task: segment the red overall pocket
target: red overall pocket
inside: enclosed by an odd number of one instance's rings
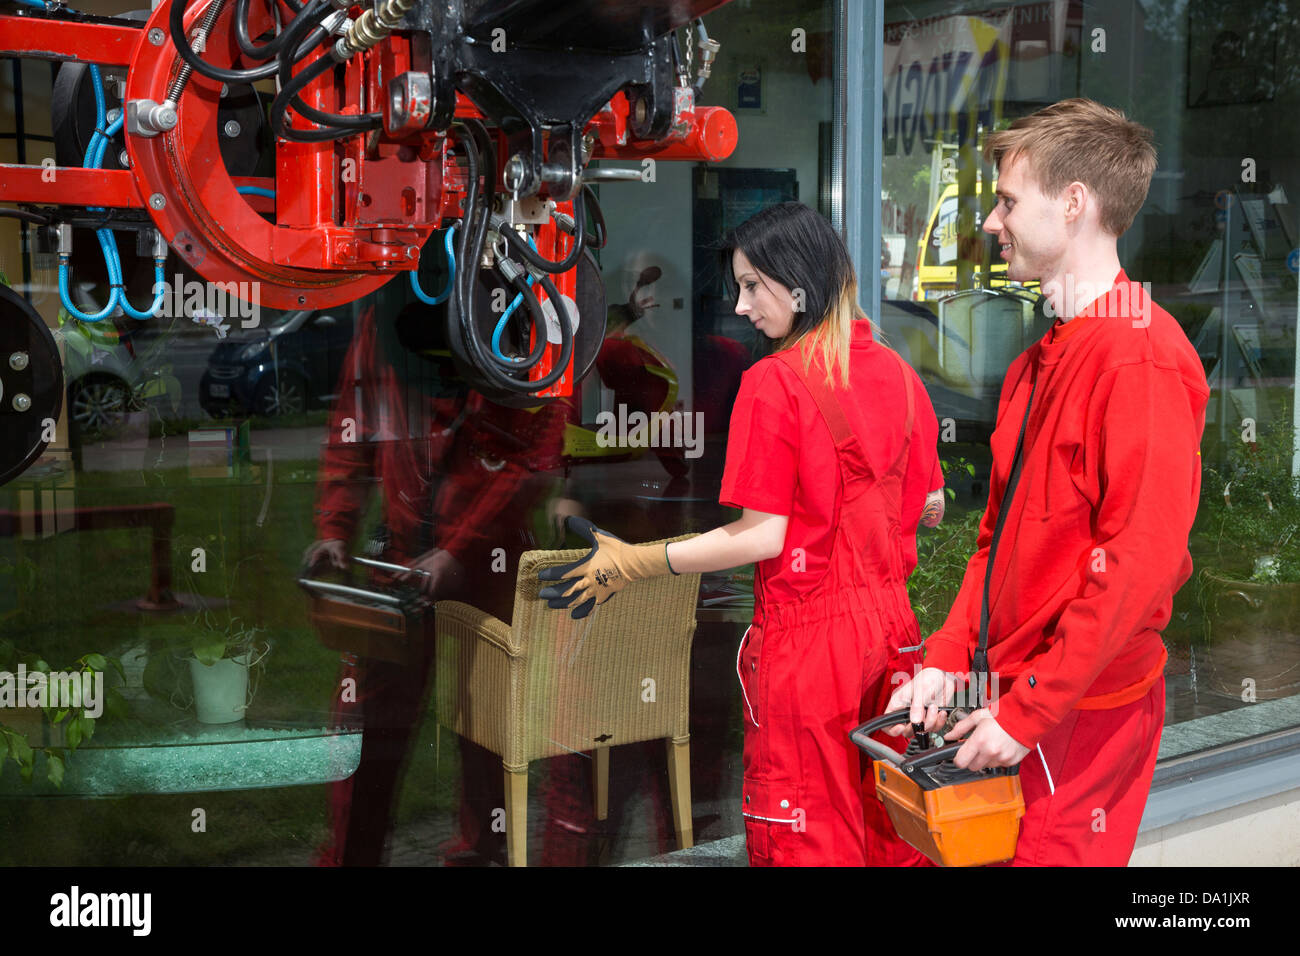
[[[745,717],[744,766],[742,809],[745,821],[747,848],[751,865],[797,865],[806,825],[804,790],[800,783],[796,729],[797,721],[791,711],[788,658],[789,635],[783,631],[772,632],[757,624],[749,629],[738,653],[737,669],[742,688]],[[774,676],[783,689],[775,699],[771,693]]]
[[[763,630],[752,625],[746,631],[738,649],[736,669],[742,692],[743,715],[747,733],[751,727],[757,728],[761,726],[764,698],[764,681],[765,671],[762,660]]]
[[[745,824],[747,852],[751,866],[799,866],[799,850],[803,843],[803,835],[806,829],[806,815],[802,797],[802,788],[788,782],[761,780],[746,776],[743,784],[742,805]]]

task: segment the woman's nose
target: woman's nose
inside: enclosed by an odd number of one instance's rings
[[[750,306],[743,296],[737,298],[735,310],[736,314],[740,315],[744,315],[750,310]]]

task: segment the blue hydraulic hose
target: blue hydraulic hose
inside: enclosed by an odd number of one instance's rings
[[[275,191],[263,187],[246,185],[236,187],[237,192],[242,195],[256,195],[274,200],[276,196]]]
[[[155,258],[155,297],[147,311],[136,310],[130,303],[124,291],[120,257],[116,244],[115,235],[111,228],[101,227],[96,232],[109,276],[110,294],[108,303],[95,314],[84,313],[72,303],[70,292],[70,268],[66,255],[60,257],[59,272],[59,289],[63,306],[70,315],[82,322],[98,322],[110,315],[119,307],[127,314],[138,320],[151,319],[163,303],[164,295],[163,259]],[[101,168],[104,153],[112,137],[120,131],[124,123],[124,117],[120,116],[105,129],[106,111],[102,79],[98,66],[90,64],[90,72],[96,107],[96,126],[82,167],[89,169]],[[102,207],[87,207],[93,211],[102,211]]]
[[[424,304],[434,306],[446,301],[452,290],[454,283],[456,265],[453,242],[456,226],[452,225],[447,231],[444,243],[449,272],[446,288],[437,297],[430,297],[420,286],[417,273],[419,269],[408,272],[411,287],[414,294]]]
[[[497,357],[505,361],[524,361],[521,357],[509,357],[504,355],[500,348],[500,339],[510,317],[523,301],[522,293],[518,293],[503,314],[494,330],[491,343],[492,350]],[[531,289],[534,284],[534,278],[530,271],[527,275],[527,283]],[[528,242],[531,247],[536,248],[533,238],[529,235]]]
[[[70,268],[66,254],[60,256],[58,275],[60,297],[64,308],[73,317],[83,322],[98,322],[113,313],[117,307],[118,297],[113,261],[101,229],[97,229],[96,234],[103,252],[109,276],[110,294],[108,303],[100,310],[92,314],[83,312],[73,304],[69,291]],[[103,146],[106,141],[102,136],[106,115],[104,92],[101,75],[97,66],[92,63],[90,70],[96,112],[95,129],[83,164],[83,168],[97,168],[102,159]]]

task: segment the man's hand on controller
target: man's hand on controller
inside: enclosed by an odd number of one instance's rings
[[[953,676],[937,668],[923,668],[914,678],[898,687],[892,695],[884,712],[888,713],[906,707],[910,708],[909,720],[911,724],[923,723],[926,731],[934,731],[942,727],[955,692],[955,680]],[[891,737],[910,732],[911,726],[901,723],[884,729],[884,733]]]
[[[978,771],[991,767],[1004,767],[1017,765],[1029,752],[1029,748],[1025,747],[1002,729],[988,708],[980,708],[956,724],[945,737],[950,740],[958,740],[965,736],[966,740],[953,759],[956,767]]]
[[[348,566],[348,558],[346,548],[346,542],[341,539],[323,539],[315,542],[307,548],[303,558],[303,563],[309,571],[314,571],[322,564],[327,564],[334,569],[347,570]]]
[[[410,563],[411,573],[396,576],[399,580],[416,585],[427,600],[433,600],[454,591],[462,581],[463,567],[457,559],[448,551],[435,548],[421,555]],[[424,570],[427,574],[416,574]]]

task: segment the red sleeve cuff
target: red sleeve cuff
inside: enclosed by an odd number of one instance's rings
[[[970,653],[965,643],[942,632],[937,632],[926,639],[923,666],[929,668],[937,668],[949,672],[967,673],[970,669]]]
[[[719,499],[719,504],[725,507],[755,510],[767,514],[779,515],[789,517],[791,509],[788,501],[783,501],[777,496],[766,496],[749,491],[738,493],[733,489],[723,489]]]
[[[354,532],[354,523],[349,519],[321,516],[316,520],[316,540],[323,540],[336,539],[346,542],[350,542]]]
[[[1023,746],[1033,749],[1044,736],[1061,721],[1061,717],[1046,714],[1040,710],[1027,707],[1025,702],[1018,699],[1014,689],[991,703],[990,710],[999,727]]]

